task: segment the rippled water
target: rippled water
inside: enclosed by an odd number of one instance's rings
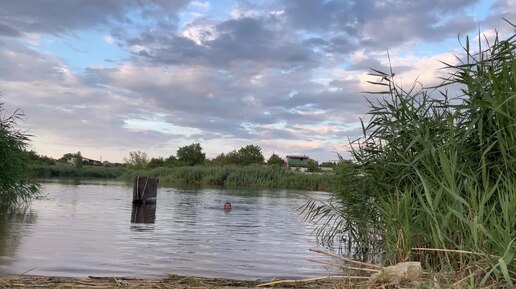
[[[123,276],[162,277],[169,273],[198,276],[246,279],[298,278],[316,276],[328,273],[321,266],[304,260],[315,256],[307,250],[316,246],[315,238],[312,234],[313,227],[303,222],[298,209],[307,199],[297,192],[281,190],[232,190],[207,188],[193,189],[159,188],[156,205],[133,207],[131,203],[132,188],[124,183],[100,181],[83,182],[48,182],[43,184],[42,190],[45,197],[33,201],[29,208],[18,213],[0,216],[0,274],[20,274],[30,269],[30,274],[64,276]],[[227,199],[232,203],[233,209],[229,212],[223,211],[223,204]],[[314,193],[317,197],[324,197],[324,193]]]

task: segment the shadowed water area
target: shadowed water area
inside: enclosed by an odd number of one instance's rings
[[[306,197],[295,191],[203,188],[197,189],[158,188],[157,204],[132,207],[132,187],[122,182],[93,181],[73,182],[43,182],[42,189],[43,197],[33,201],[28,208],[9,214],[0,214],[0,274],[18,274],[31,270],[28,274],[66,276],[132,276],[156,278],[172,273],[197,276],[246,279],[299,278],[329,274],[321,266],[304,260],[315,256],[307,250],[316,246],[316,240],[312,233],[313,227],[303,222],[298,208],[306,202]],[[232,202],[232,211],[223,211],[224,201]],[[324,198],[326,193],[312,192],[312,196]]]

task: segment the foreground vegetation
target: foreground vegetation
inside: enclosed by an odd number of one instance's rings
[[[16,122],[20,120],[23,115],[19,109],[12,114],[7,114],[4,110],[4,103],[0,103],[0,207],[11,206],[27,200],[37,193],[38,189],[37,185],[29,181],[27,172],[28,158],[25,152],[28,142],[28,136],[16,128]]]
[[[323,217],[319,232],[326,241],[349,238],[360,244],[359,254],[366,255],[380,240],[385,251],[380,257],[389,264],[410,260],[420,261],[432,272],[454,272],[449,277],[455,288],[478,288],[490,285],[496,288],[507,288],[516,282],[516,35],[505,40],[496,39],[486,51],[478,44],[479,53],[473,53],[468,39],[464,47],[465,55],[458,65],[445,64],[451,75],[438,90],[418,88],[418,83],[406,90],[395,83],[394,73],[374,72],[380,80],[372,83],[382,88],[380,101],[370,100],[369,122],[364,125],[364,137],[355,143],[354,158],[359,166],[357,170],[339,172],[342,181],[332,200],[326,203],[311,202],[305,207],[308,219],[317,220]],[[462,90],[454,99],[447,93],[458,89]]]
[[[290,171],[283,167],[277,166],[262,166],[254,165],[244,166],[229,165],[225,166],[205,166],[173,167],[169,168],[163,167],[152,169],[128,170],[124,176],[127,180],[139,175],[158,177],[161,183],[172,184],[211,185],[234,187],[250,187],[273,188],[291,189],[314,190],[325,191],[330,190],[334,183],[335,175],[331,173],[319,174],[311,174],[295,172]]]

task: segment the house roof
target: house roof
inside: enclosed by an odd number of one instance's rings
[[[305,155],[287,155],[286,158],[295,159],[309,159],[309,156]]]

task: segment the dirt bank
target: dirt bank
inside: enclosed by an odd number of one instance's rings
[[[137,279],[117,277],[101,277],[79,278],[52,277],[34,276],[4,276],[0,277],[0,288],[95,288],[99,289],[104,288],[138,288],[149,289],[153,288],[170,289],[195,289],[199,288],[218,289],[238,289],[261,288],[271,288],[269,287],[256,287],[265,282],[246,281],[223,279],[217,279],[190,277],[175,275],[170,275],[169,277],[159,280]],[[277,284],[273,288],[299,288],[306,289],[317,288],[328,289],[340,288],[339,281],[319,281],[315,282],[308,282]]]

